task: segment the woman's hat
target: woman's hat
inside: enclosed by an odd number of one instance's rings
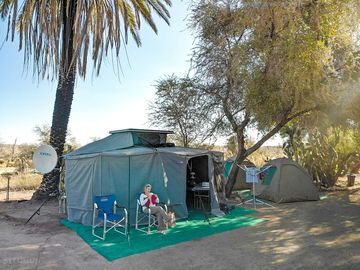
[[[150,187],[151,188],[152,187],[151,184],[147,184],[143,187],[146,188]]]

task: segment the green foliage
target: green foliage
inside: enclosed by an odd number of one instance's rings
[[[170,15],[167,8],[171,5],[171,0],[155,0],[133,1],[124,0],[112,1],[79,0],[75,1],[41,0],[34,1],[30,0],[21,1],[15,0],[0,0],[0,15],[2,19],[8,18],[8,33],[11,33],[11,40],[14,41],[15,33],[19,33],[19,49],[24,51],[24,64],[27,68],[32,61],[34,74],[40,79],[51,79],[58,78],[58,82],[50,135],[50,143],[56,150],[59,157],[63,155],[74,92],[75,83],[77,75],[85,78],[87,71],[88,57],[92,59],[95,74],[98,75],[102,65],[102,61],[112,49],[115,49],[116,60],[119,61],[120,50],[127,41],[129,33],[137,45],[141,45],[139,34],[141,20],[145,21],[156,34],[157,28],[153,18],[154,13],[161,17],[163,21],[169,24]],[[54,170],[48,174],[45,174],[42,183],[35,196],[39,198],[58,193],[58,185],[60,177],[59,170]]]
[[[192,62],[197,78],[203,85],[203,95],[214,105],[213,110],[217,115],[237,138],[238,150],[236,161],[240,163],[289,122],[295,119],[314,113],[339,102],[339,98],[346,92],[351,91],[358,80],[360,68],[359,47],[359,13],[360,2],[353,0],[286,1],[274,0],[251,1],[233,0],[216,1],[212,0],[198,0],[192,5],[191,25],[196,35],[196,44],[193,54]],[[255,126],[263,136],[252,145],[246,147],[247,131]],[[228,197],[236,174],[236,168],[230,174],[226,192]]]
[[[196,80],[185,77],[186,78],[179,78],[173,75],[172,75],[158,81],[156,87],[156,97],[155,102],[151,103],[149,107],[149,120],[151,124],[162,128],[169,129],[175,132],[176,136],[172,136],[177,145],[188,147],[203,143],[206,140],[212,137],[214,132],[207,127],[211,124],[211,106],[205,102],[201,95],[199,95],[198,89],[199,85],[197,84]]]
[[[35,145],[20,145],[19,148],[19,153],[18,153],[13,161],[17,171],[21,173],[26,173],[32,166],[32,156],[35,150]]]
[[[19,32],[19,50],[24,50],[24,63],[28,66],[32,60],[34,74],[41,79],[48,78],[56,78],[65,66],[78,69],[78,74],[85,79],[89,59],[93,61],[94,72],[98,75],[102,65],[102,59],[114,49],[116,56],[115,60],[119,60],[120,50],[128,41],[129,34],[138,46],[142,45],[139,33],[141,21],[145,21],[156,34],[157,27],[154,21],[154,14],[159,15],[168,25],[170,16],[168,9],[171,4],[171,0],[153,0],[131,1],[127,0],[109,1],[82,0],[72,1],[46,0],[27,0],[23,1],[15,0],[0,0],[0,15],[3,20],[9,19],[8,29],[11,34],[11,40],[14,40],[15,33]],[[66,51],[70,48],[71,52]]]
[[[51,129],[49,125],[47,124],[40,125],[42,126],[36,125],[33,130],[33,132],[38,136],[37,140],[39,145],[44,144],[50,144],[50,135]],[[64,151],[65,155],[67,153],[75,150],[81,146],[77,141],[75,137],[71,137],[71,133],[70,129],[67,133],[67,138],[66,142],[64,146]]]
[[[50,133],[51,129],[49,125],[47,124],[43,124],[42,126],[36,125],[33,130],[33,131],[38,137],[38,143],[41,144],[50,144]]]
[[[327,187],[331,187],[335,185],[338,178],[359,168],[360,158],[359,154],[360,146],[357,141],[358,134],[354,130],[341,127],[333,127],[317,128],[310,130],[301,129],[299,126],[294,125],[283,128],[282,135],[286,140],[283,147],[288,157],[294,159],[307,169],[316,181]]]
[[[0,155],[1,160],[0,163],[0,167],[11,167],[15,168],[17,172],[22,173],[26,173],[32,166],[32,155],[36,148],[35,144],[26,144],[16,145],[16,143],[13,145],[8,145],[4,144],[0,145],[1,150]]]
[[[300,156],[304,147],[303,142],[302,144],[303,137],[302,130],[298,127],[294,125],[288,125],[284,127],[283,127],[281,131],[280,132],[281,138],[286,139],[283,144],[283,150],[285,154],[288,158],[290,158],[299,162],[301,158]]]
[[[5,167],[14,167],[18,173],[27,173],[32,167],[33,169],[32,158],[33,154],[37,147],[42,144],[49,144],[50,134],[50,127],[46,124],[40,126],[35,126],[34,131],[38,138],[37,137],[38,144],[23,144],[17,145],[16,142],[12,145],[0,144],[0,166]],[[70,137],[65,145],[64,154],[74,150],[80,146],[74,137]]]
[[[226,155],[227,157],[231,157],[236,156],[237,152],[238,154],[238,149],[237,145],[236,136],[233,135],[228,138],[226,146]]]

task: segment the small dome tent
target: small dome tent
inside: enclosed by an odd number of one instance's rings
[[[319,200],[319,193],[307,171],[293,160],[285,158],[279,158],[268,162],[263,168],[265,168],[271,165],[270,169],[266,170],[264,176],[263,180],[258,182],[255,187],[255,192],[258,197],[264,199],[278,203],[293,202],[298,201]]]

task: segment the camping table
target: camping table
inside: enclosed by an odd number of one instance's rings
[[[198,186],[196,186],[192,188],[192,190],[194,193],[194,208],[199,209],[200,209],[202,208],[201,201],[202,203],[204,199],[207,202],[209,202],[210,194],[209,195],[210,188],[208,187]]]

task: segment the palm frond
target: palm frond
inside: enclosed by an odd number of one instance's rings
[[[11,9],[14,4],[14,0],[0,0],[0,16],[2,20],[5,20],[8,16]]]
[[[11,33],[13,39],[15,32],[19,33],[19,49],[24,51],[24,64],[29,65],[32,61],[34,74],[42,78],[48,77],[56,78],[60,67],[68,69],[77,67],[80,76],[85,78],[89,56],[91,57],[95,72],[99,74],[104,56],[108,55],[109,50],[114,49],[118,58],[123,44],[123,34],[125,43],[128,43],[128,33],[130,33],[137,46],[142,46],[139,33],[141,20],[144,20],[157,34],[157,28],[154,21],[152,11],[159,15],[168,25],[170,16],[167,6],[171,6],[171,0],[79,0],[75,1],[53,0],[26,0],[22,1],[16,0],[0,0],[0,15],[2,19],[8,18],[8,29]],[[18,2],[23,3],[19,9]]]

